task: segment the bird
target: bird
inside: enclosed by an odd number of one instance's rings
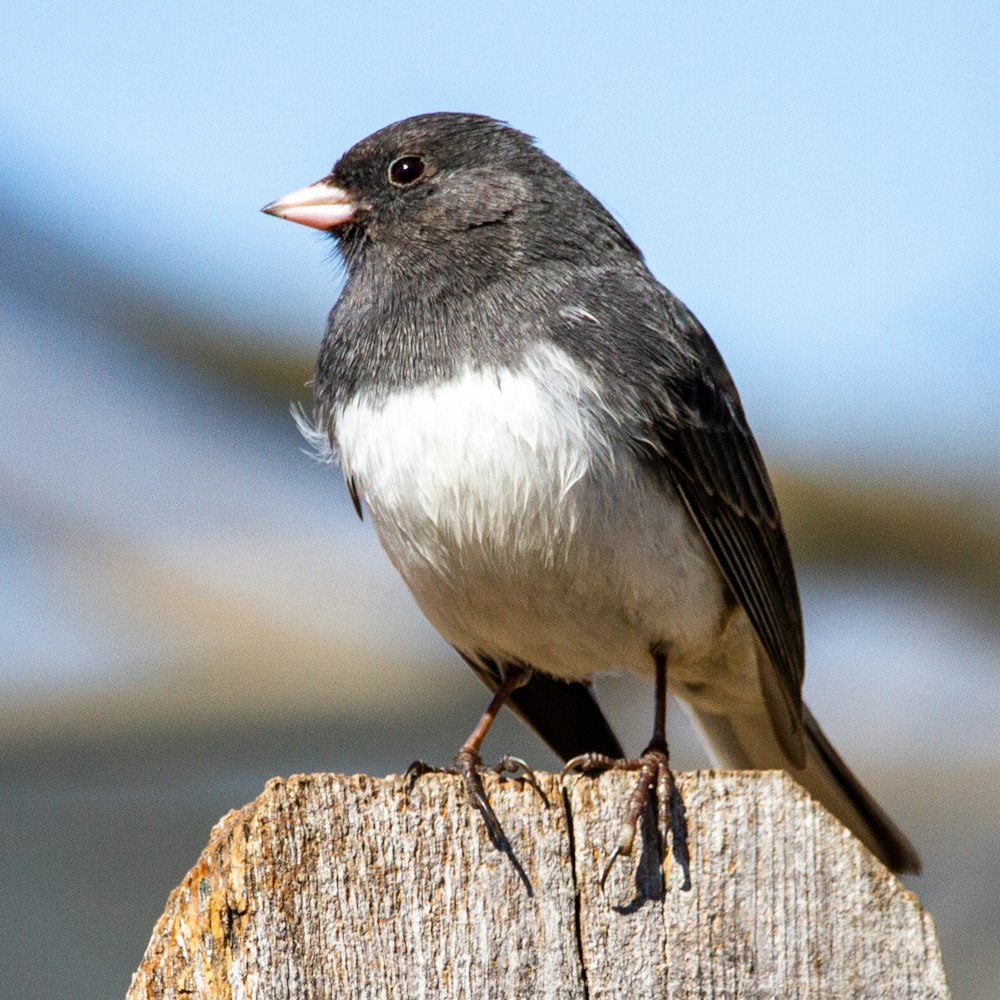
[[[683,810],[670,769],[664,719],[669,691],[691,716],[716,767],[786,769],[894,872],[920,870],[916,850],[838,755],[803,700],[804,629],[795,572],[773,487],[732,377],[712,339],[689,309],[652,275],[640,250],[613,215],[528,135],[488,116],[440,111],[396,121],[354,144],[322,179],[264,206],[265,213],[330,233],[343,264],[345,280],[328,320],[315,371],[313,413],[303,423],[307,436],[342,472],[359,517],[367,511],[382,546],[429,621],[493,691],[489,704],[449,769],[462,775],[495,843],[503,836],[484,790],[481,744],[503,704],[509,704],[569,766],[587,772],[618,766],[639,772],[612,858],[630,853],[639,815],[658,804],[660,828],[684,838]],[[655,700],[651,742],[640,756],[628,759],[595,698],[594,676],[613,669],[633,671],[654,680]],[[504,757],[497,769],[533,774],[519,758]],[[433,768],[416,761],[414,777]]]

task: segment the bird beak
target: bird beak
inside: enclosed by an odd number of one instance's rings
[[[261,212],[321,230],[329,230],[352,220],[359,206],[350,193],[333,183],[328,177],[318,182],[295,191],[265,206]]]

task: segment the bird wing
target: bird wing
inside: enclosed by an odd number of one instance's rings
[[[804,761],[802,687],[804,672],[804,646],[802,618],[793,564],[769,476],[742,409],[738,392],[714,343],[696,318],[637,261],[627,268],[611,265],[580,277],[562,292],[559,308],[553,307],[536,321],[596,379],[603,399],[614,399],[612,420],[623,434],[623,440],[648,471],[679,494],[712,553],[732,595],[747,613],[764,655],[758,656],[762,689],[773,725],[790,762],[798,766]]]
[[[746,420],[735,386],[714,343],[695,318],[674,300],[673,319],[679,320],[696,363],[677,365],[668,377],[667,396],[670,406],[653,406],[651,444],[646,456],[673,484],[708,544],[733,595],[746,612],[774,670],[762,665],[761,676],[768,710],[791,760],[800,766],[803,759],[801,690],[804,674],[804,644],[801,608],[792,560],[773,489],[761,455]]]

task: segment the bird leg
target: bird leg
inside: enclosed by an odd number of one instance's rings
[[[409,791],[420,776],[430,773],[447,773],[462,776],[468,793],[483,817],[491,842],[500,849],[507,842],[498,820],[489,802],[481,776],[488,769],[503,777],[516,774],[535,789],[547,807],[549,803],[532,770],[523,759],[507,755],[501,758],[493,768],[486,767],[480,755],[480,748],[490,728],[503,705],[513,690],[527,682],[530,676],[530,670],[519,666],[510,666],[505,669],[503,679],[472,732],[453,759],[450,767],[436,767],[420,760],[411,763],[406,772]]]
[[[655,666],[655,712],[652,738],[639,758],[618,759],[599,754],[589,753],[573,758],[565,765],[563,773],[578,771],[588,774],[606,770],[625,770],[638,771],[638,781],[630,796],[615,848],[603,872],[600,883],[602,888],[616,859],[632,853],[638,821],[647,807],[655,807],[661,842],[666,847],[669,832],[674,857],[684,872],[684,889],[690,889],[690,865],[684,804],[669,764],[669,753],[665,735],[667,687],[666,676],[666,656],[662,651],[652,650]]]

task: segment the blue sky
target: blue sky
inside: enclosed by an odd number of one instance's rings
[[[623,220],[664,282],[686,300],[721,343],[760,436],[812,458],[845,452],[877,466],[888,449],[899,464],[915,466],[929,459],[976,479],[997,466],[991,439],[999,429],[1000,231],[1000,11],[988,4],[634,4],[615,9],[566,3],[472,5],[359,3],[75,5],[23,0],[5,12],[0,37],[0,148],[5,192],[61,233],[180,296],[229,309],[257,335],[289,328],[318,334],[337,290],[323,239],[258,215],[259,205],[322,174],[345,147],[379,126],[412,113],[444,109],[488,112],[532,133]]]

